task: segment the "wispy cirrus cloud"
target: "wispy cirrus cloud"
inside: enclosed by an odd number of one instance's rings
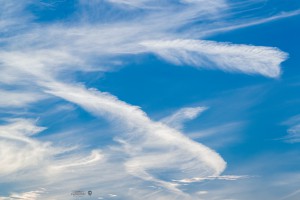
[[[126,21],[118,18],[108,24],[99,23],[81,22],[71,25],[62,23],[46,24],[30,24],[30,28],[24,28],[18,34],[8,35],[3,42],[0,54],[3,71],[6,75],[1,76],[2,82],[16,81],[16,77],[27,77],[23,74],[34,74],[41,77],[49,73],[57,73],[65,70],[70,71],[104,71],[111,70],[104,65],[114,66],[114,59],[118,60],[118,55],[132,55],[147,53],[154,53],[159,55],[163,58],[176,64],[185,64],[199,67],[220,69],[225,71],[258,74],[274,78],[280,76],[280,63],[286,59],[286,54],[275,48],[267,47],[257,47],[249,45],[238,45],[201,40],[190,35],[189,29],[180,31],[183,27],[197,19],[208,20],[218,12],[221,16],[220,6],[226,7],[226,2],[219,0],[208,2],[200,1],[184,1],[177,3],[165,2],[168,9],[161,10],[160,8],[152,9],[148,12],[136,13],[139,18],[130,18]],[[92,1],[93,7],[99,7],[99,1]],[[148,0],[141,4],[147,4]]]
[[[291,143],[296,143],[300,142],[300,124],[296,124],[298,125],[295,125],[289,128],[287,132],[288,132],[288,135],[285,137],[284,138],[285,141]]]
[[[0,12],[0,33],[4,33],[9,34],[13,33],[19,29],[23,28],[25,24],[23,24],[27,22],[31,19],[32,15],[30,13],[26,12],[26,5],[27,5],[33,2],[30,0],[26,2],[25,1],[19,2],[17,5],[14,1],[9,1],[1,0],[0,2],[2,6],[1,5]],[[4,40],[0,37],[0,41]]]
[[[45,95],[41,94],[42,93],[32,92],[28,91],[28,92],[21,90],[13,91],[15,90],[0,90],[0,97],[1,95],[0,103],[0,107],[6,108],[10,108],[17,107],[15,108],[23,107],[46,98]]]
[[[229,175],[223,175],[221,176],[211,176],[204,178],[197,177],[190,179],[174,180],[172,181],[176,182],[185,183],[189,183],[200,182],[206,180],[231,180],[231,181],[240,179],[244,178],[248,178],[250,176],[243,175],[245,176]]]
[[[166,124],[171,127],[178,129],[182,129],[184,125],[185,122],[193,119],[200,115],[203,112],[208,108],[205,107],[185,107],[187,108],[182,108],[177,111],[169,116],[166,117],[160,120],[161,122]]]
[[[141,43],[146,47],[163,58],[175,64],[184,64],[197,67],[216,68],[226,71],[237,72],[242,72],[248,74],[260,74],[265,76],[274,78],[280,76],[281,72],[280,63],[284,61],[287,57],[286,53],[282,52],[276,48],[252,46],[248,45],[237,45],[226,43],[219,43],[211,41],[183,40],[178,40],[164,41],[158,40],[160,41],[148,41]]]
[[[5,177],[11,175],[11,174],[20,170],[24,170],[28,168],[35,167],[43,162],[45,158],[51,154],[47,149],[49,148],[49,145],[30,138],[30,136],[36,134],[45,128],[35,126],[32,121],[24,119],[11,119],[9,124],[0,126],[0,130],[1,144],[0,150],[1,160],[0,162],[1,166],[0,172],[0,176]]]
[[[250,176],[243,176],[234,182],[225,182],[220,179],[214,182],[209,182],[205,185],[201,185],[201,189],[209,192],[202,195],[202,198],[219,200],[228,198],[231,199],[243,199],[250,200],[254,198],[259,199],[271,198],[276,199],[290,199],[294,200],[298,199],[300,195],[298,186],[299,182],[299,170],[295,168],[294,172],[285,167],[287,166],[294,168],[299,159],[297,150],[287,153],[279,153],[263,154],[248,160],[244,163],[234,166],[240,174],[248,174],[254,171],[256,172]],[[264,187],[266,183],[268,183],[268,187]],[[265,162],[266,159],[270,162]],[[209,187],[212,190],[208,190]]]
[[[287,132],[288,134],[282,138],[279,138],[282,140],[288,143],[299,143],[300,141],[300,115],[295,115],[297,116],[292,117],[283,123],[283,125],[286,125],[290,127],[287,130]]]
[[[194,176],[196,174],[202,174],[204,177],[207,174],[219,174],[225,169],[225,163],[220,156],[206,147],[198,143],[193,142],[177,131],[165,125],[151,121],[139,108],[129,105],[108,94],[67,85],[54,83],[50,87],[48,92],[62,98],[79,105],[93,114],[98,116],[105,117],[120,125],[123,130],[127,130],[124,136],[120,135],[118,140],[126,146],[127,153],[132,156],[125,164],[129,173],[142,179],[158,181],[159,179],[149,172],[155,169],[161,171],[167,170],[170,177]],[[160,156],[159,162],[154,161]],[[185,173],[179,172],[182,170],[187,172]],[[160,151],[160,155],[156,154]]]
[[[30,1],[17,4],[2,0],[0,27],[3,33],[0,37],[0,83],[4,86],[13,86],[15,90],[0,90],[4,97],[0,102],[0,107],[19,107],[38,102],[49,97],[67,101],[77,105],[97,118],[104,118],[112,124],[115,135],[106,147],[67,146],[64,140],[59,143],[44,141],[44,137],[39,135],[44,129],[27,118],[15,120],[14,115],[0,127],[0,144],[1,165],[0,174],[5,182],[16,183],[14,177],[18,177],[18,183],[10,188],[12,192],[17,191],[20,195],[13,194],[1,199],[22,198],[65,199],[69,191],[89,185],[106,197],[119,197],[123,199],[195,199],[193,195],[181,190],[181,184],[171,180],[205,180],[222,176],[226,163],[218,153],[200,143],[193,141],[178,130],[186,120],[193,119],[205,109],[203,107],[183,109],[161,122],[154,121],[140,108],[125,102],[110,94],[86,87],[77,83],[85,81],[76,79],[75,72],[107,72],[122,64],[123,57],[151,53],[157,54],[166,60],[176,64],[184,64],[198,67],[220,69],[227,72],[236,72],[261,75],[274,78],[281,75],[280,65],[288,55],[276,48],[247,45],[238,45],[204,40],[195,35],[195,30],[207,34],[210,29],[215,35],[217,26],[212,27],[207,24],[220,24],[230,13],[230,6],[226,1],[220,0],[206,1],[202,0],[162,1],[111,0],[107,1],[78,1],[78,10],[69,16],[68,20],[40,22],[37,20],[39,16],[30,13],[29,4],[36,3]],[[41,186],[52,193],[33,192]],[[76,138],[85,138],[84,131],[80,134],[76,133]],[[27,87],[29,92],[15,93]],[[114,12],[110,13],[104,6],[111,8]],[[149,189],[148,185],[154,185],[156,189]],[[95,135],[100,134],[97,130],[92,130]],[[29,179],[32,185],[26,184]],[[48,134],[56,135],[54,131]],[[49,106],[45,104],[38,106]]]
[[[8,197],[0,197],[0,200],[10,200],[14,199],[27,200],[38,200],[40,198],[41,194],[45,192],[44,190],[38,190],[36,191],[32,191],[19,194],[12,194]]]

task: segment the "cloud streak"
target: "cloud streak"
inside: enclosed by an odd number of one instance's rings
[[[239,45],[209,41],[185,40],[170,40],[164,41],[158,40],[160,41],[148,41],[141,43],[144,46],[148,47],[149,49],[163,58],[175,64],[183,65],[183,64],[197,67],[212,68],[218,68],[225,71],[234,72],[242,72],[248,74],[258,74],[273,78],[279,77],[281,73],[280,64],[282,62],[287,58],[287,54],[275,48],[267,47],[244,45]]]
[[[182,129],[186,121],[195,119],[198,116],[208,108],[204,107],[186,107],[188,108],[183,108],[177,111],[171,115],[161,119],[161,122],[166,124],[171,127],[178,129]]]
[[[288,143],[299,143],[300,141],[300,115],[295,115],[297,116],[292,117],[288,120],[283,123],[283,125],[285,125],[289,126],[288,130],[287,131],[288,134],[282,138],[279,138],[282,140]]]

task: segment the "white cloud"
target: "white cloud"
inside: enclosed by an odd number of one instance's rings
[[[206,182],[200,186],[195,188],[203,190],[208,191],[203,198],[206,199],[222,200],[227,199],[241,199],[245,200],[260,199],[276,199],[280,200],[287,199],[295,200],[299,199],[300,195],[298,192],[299,188],[299,170],[290,171],[290,167],[295,167],[295,163],[299,162],[298,152],[296,150],[288,153],[278,153],[278,152],[248,159],[237,165],[232,166],[234,171],[239,171],[239,174],[252,174],[249,176],[245,176],[232,182],[224,180],[212,181]]]
[[[258,74],[274,78],[280,76],[281,73],[280,64],[282,62],[287,58],[287,54],[275,48],[258,46],[240,45],[210,41],[184,40],[179,39],[177,40],[169,40],[147,41],[141,43],[141,45],[145,46],[163,58],[175,64],[185,64],[197,67],[210,68],[217,68],[225,71],[234,72],[242,72],[248,74]]]
[[[45,98],[45,95],[34,92],[28,92],[21,90],[15,91],[9,90],[1,90],[0,88],[0,97],[1,95],[0,102],[0,107],[5,107],[3,108],[12,107],[22,107],[32,103],[36,102]]]
[[[58,183],[64,173],[63,179],[68,179],[66,172],[74,170],[78,168],[86,169],[87,168],[103,162],[103,158],[102,154],[99,150],[95,149],[90,150],[90,156],[82,150],[78,151],[78,148],[70,147],[62,145],[58,146],[49,142],[40,140],[37,138],[37,134],[46,129],[43,127],[36,126],[34,121],[29,119],[11,119],[5,124],[0,126],[0,176],[3,183],[17,183],[17,188],[10,190],[19,193],[23,193],[19,195],[13,194],[9,197],[3,199],[18,198],[30,199],[36,193],[28,192],[24,192],[23,191],[35,189],[42,186],[54,188]],[[26,184],[30,181],[30,185]]]
[[[81,87],[56,83],[49,83],[45,86],[49,88],[47,92],[77,104],[95,115],[104,117],[115,123],[120,127],[124,134],[119,136],[119,140],[127,145],[127,153],[132,156],[126,163],[127,170],[131,174],[138,177],[158,181],[159,175],[150,174],[152,170],[163,172],[168,172],[170,179],[177,179],[180,177],[193,177],[197,174],[205,177],[211,175],[219,175],[225,169],[225,163],[221,157],[215,152],[204,146],[187,138],[179,132],[163,124],[151,121],[138,107],[132,106],[121,101],[111,95],[93,90],[87,90]]]
[[[185,7],[182,5],[189,6],[190,11],[196,11],[200,12],[200,11],[206,14],[215,14],[221,11],[218,9],[223,9],[227,7],[226,1],[224,0],[215,0],[207,2],[208,1],[202,0],[182,0],[174,1],[166,0],[162,0],[158,2],[149,0],[106,0],[110,2],[121,5],[128,6],[133,8],[152,9],[160,9],[162,5],[167,5],[175,7],[176,8],[180,3],[183,9]],[[191,6],[195,6],[193,10]],[[200,7],[195,7],[198,6]]]
[[[187,136],[197,141],[200,141],[214,149],[218,149],[230,146],[231,145],[240,141],[243,136],[241,135],[244,131],[243,132],[243,128],[246,123],[244,122],[229,122],[224,124],[218,125],[211,125],[211,127],[210,128],[202,129],[191,132],[186,133]],[[217,140],[214,138],[218,138]]]
[[[0,8],[0,32],[3,33],[7,33],[11,31],[16,31],[17,29],[21,29],[25,24],[31,18],[30,14],[26,12],[24,8],[30,3],[32,2],[31,0],[25,1],[19,1],[16,5],[16,3],[12,1],[0,0],[1,7]],[[0,40],[1,42],[1,37]]]
[[[186,64],[199,67],[220,69],[226,71],[235,71],[250,74],[259,74],[270,77],[277,77],[281,74],[280,63],[286,59],[286,54],[275,48],[267,47],[258,47],[247,45],[238,45],[199,40],[188,30],[180,34],[176,32],[197,18],[205,21],[221,13],[220,8],[229,9],[223,0],[200,1],[183,1],[184,5],[168,1],[165,2],[167,9],[156,8],[144,13],[138,13],[126,21],[119,18],[108,24],[97,23],[91,24],[82,22],[75,25],[61,24],[31,24],[28,29],[24,28],[16,34],[8,35],[2,39],[2,48],[0,52],[0,62],[1,68],[0,81],[7,84],[13,84],[18,81],[33,82],[37,79],[50,79],[54,76],[64,76],[66,71],[110,71],[118,62],[119,55],[133,55],[153,52],[176,64]],[[93,7],[97,8],[99,1],[92,1]],[[204,23],[203,28],[199,27],[199,31],[208,29]],[[125,1],[129,3],[138,1]]]
[[[286,142],[291,143],[296,143],[300,142],[300,124],[296,124],[298,125],[295,125],[291,127],[287,130],[288,134],[288,135],[283,138]]]
[[[18,191],[29,190],[41,185],[52,193],[41,194],[44,199],[63,198],[66,194],[66,190],[72,190],[85,184],[92,185],[96,188],[106,184],[110,185],[119,180],[123,179],[125,184],[141,185],[140,191],[144,196],[151,191],[142,187],[147,182],[151,182],[169,191],[163,193],[170,193],[164,198],[173,200],[174,196],[189,196],[177,188],[178,184],[172,183],[172,179],[178,179],[198,177],[218,176],[225,169],[225,162],[216,152],[200,144],[189,139],[177,131],[159,122],[152,122],[145,113],[138,108],[121,101],[112,95],[94,90],[88,90],[81,86],[69,85],[57,82],[43,82],[42,87],[47,88],[47,92],[77,104],[97,116],[107,118],[112,124],[116,124],[118,129],[123,134],[117,134],[116,140],[120,145],[110,144],[111,149],[94,150],[88,155],[79,148],[56,147],[48,142],[42,142],[32,136],[45,129],[37,126],[31,120],[19,119],[12,120],[1,128],[1,153],[1,174],[5,176],[14,174],[5,180],[12,183],[15,175],[22,171],[23,175],[18,177],[19,182],[32,181],[31,187],[23,185]],[[116,186],[110,189],[126,193],[126,186]],[[107,177],[102,175],[101,179],[95,178],[95,170],[107,173]],[[82,180],[66,187],[64,183],[78,179]],[[110,188],[104,188],[102,192],[109,194]],[[138,198],[134,193],[129,198],[133,199]],[[62,189],[54,189],[60,184]],[[163,196],[162,191],[155,195]],[[166,172],[169,177],[163,177]],[[22,145],[22,151],[18,150]],[[142,179],[145,183],[139,183]],[[23,195],[32,194],[28,192]],[[31,177],[32,172],[35,176]]]
[[[241,122],[229,122],[231,123],[221,124],[223,125],[214,126],[211,128],[200,130],[198,130],[194,132],[187,133],[190,138],[195,139],[210,137],[215,136],[223,132],[229,133],[236,129],[237,129],[243,125],[243,123]]]
[[[46,151],[50,149],[49,144],[40,142],[34,139],[30,138],[30,136],[39,132],[45,128],[35,126],[32,121],[28,120],[21,119],[17,119],[9,124],[0,126],[0,158],[1,156],[0,165],[0,176],[6,176],[12,173],[28,168],[35,167],[41,164],[46,157],[51,155],[51,151]]]
[[[273,15],[260,18],[256,19],[250,19],[237,23],[232,23],[234,24],[229,23],[225,23],[221,25],[223,26],[217,27],[203,31],[200,33],[198,33],[203,35],[203,36],[207,35],[216,34],[224,32],[232,31],[238,29],[240,29],[253,26],[262,24],[278,20],[283,19],[290,17],[296,16],[300,14],[300,9],[299,9],[291,11],[283,12]]]
[[[44,190],[36,190],[38,191],[23,192],[25,193],[17,194],[12,194],[8,197],[0,197],[0,200],[11,200],[15,199],[26,200],[36,200],[40,199],[41,194],[45,192]]]
[[[82,158],[78,158],[78,155],[74,156],[74,158],[68,155],[67,157],[60,159],[56,165],[52,166],[52,170],[63,170],[69,168],[80,167],[88,165],[92,165],[103,159],[103,156],[100,150],[92,150],[91,155],[84,157],[83,155]]]
[[[194,119],[207,109],[206,107],[187,107],[179,110],[174,113],[173,114],[162,119],[161,118],[161,122],[166,124],[171,127],[178,129],[182,129],[184,124],[186,121]]]
[[[55,23],[41,23],[30,21],[32,15],[24,11],[27,4],[0,0],[0,25],[1,31],[0,44],[0,81],[3,85],[15,86],[13,91],[0,90],[0,95],[4,97],[0,101],[0,106],[20,107],[37,101],[45,97],[43,91],[76,104],[98,117],[108,119],[116,131],[115,141],[103,148],[87,146],[63,146],[69,141],[47,142],[45,137],[36,135],[45,129],[36,125],[34,121],[26,119],[9,119],[7,124],[0,126],[0,177],[14,186],[9,190],[18,192],[2,199],[21,198],[26,199],[66,199],[66,191],[92,184],[94,189],[100,188],[101,196],[108,197],[112,194],[124,199],[193,199],[193,196],[181,189],[178,183],[173,183],[173,179],[180,180],[207,179],[219,177],[227,165],[221,156],[211,149],[186,137],[172,126],[179,127],[187,120],[195,118],[204,108],[190,108],[182,110],[165,120],[169,125],[153,121],[140,108],[122,101],[110,94],[91,89],[69,82],[76,82],[73,72],[81,72],[110,71],[117,65],[124,55],[135,55],[147,53],[155,53],[174,63],[213,68],[250,74],[259,74],[270,77],[278,77],[281,71],[279,64],[286,58],[286,54],[275,48],[238,45],[199,40],[198,35],[193,37],[195,29],[186,27],[199,23],[203,28],[196,27],[199,32],[215,29],[207,25],[219,21],[230,8],[223,0],[204,1],[206,0],[158,1],[115,0],[107,1],[124,5],[116,8],[119,15],[113,16],[105,8],[106,13],[98,12],[97,8],[102,6],[103,1],[94,0],[88,2],[102,18],[102,22],[90,22],[83,20],[89,11],[80,13],[78,17],[70,16],[72,23],[65,22]],[[42,185],[53,193],[39,193],[33,190]],[[85,137],[84,131],[75,134],[78,140]],[[157,186],[155,190],[149,190],[148,184]],[[23,91],[25,86],[29,92]],[[93,134],[100,134],[96,130]]]
[[[281,124],[288,126],[289,126],[288,130],[287,131],[288,134],[280,139],[288,143],[299,143],[300,141],[300,115],[295,115],[297,116],[292,117]]]
[[[223,175],[221,176],[210,176],[203,178],[199,177],[195,177],[190,179],[174,180],[172,181],[182,183],[188,183],[199,182],[207,180],[228,180],[232,181],[244,178],[248,178],[250,176],[245,175],[239,176],[241,175]]]

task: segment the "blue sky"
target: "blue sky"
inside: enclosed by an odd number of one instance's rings
[[[141,199],[186,200],[251,200],[255,199],[296,200],[300,199],[300,157],[299,153],[300,133],[300,98],[299,94],[300,80],[299,70],[300,60],[299,41],[300,2],[296,0],[210,0],[164,0],[160,1],[142,0],[34,0],[14,1],[0,0],[0,110],[0,200],[17,199],[35,200],[44,199],[108,199],[137,200]],[[74,191],[93,191],[92,196],[71,196]]]

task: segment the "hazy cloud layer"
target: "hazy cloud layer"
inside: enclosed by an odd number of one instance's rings
[[[287,54],[274,47],[269,47],[235,44],[205,40],[202,36],[224,31],[223,24],[231,14],[231,4],[222,0],[207,1],[203,0],[160,1],[108,0],[77,1],[75,10],[59,21],[42,20],[38,12],[33,12],[32,6],[41,6],[45,9],[57,6],[56,2],[48,3],[41,1],[12,1],[0,0],[0,46],[0,74],[1,94],[0,107],[8,109],[22,108],[27,109],[32,105],[49,107],[43,100],[67,101],[80,107],[98,119],[104,119],[109,122],[114,134],[106,146],[94,146],[90,144],[69,146],[68,139],[72,138],[85,139],[85,132],[65,134],[54,131],[46,133],[47,125],[42,127],[38,126],[39,122],[25,114],[20,118],[12,114],[2,119],[0,130],[0,176],[2,181],[9,184],[8,190],[0,199],[67,199],[73,189],[88,189],[87,185],[103,198],[140,199],[194,199],[199,197],[182,189],[184,183],[211,180],[234,180],[241,177],[233,175],[222,175],[226,167],[226,162],[217,152],[191,139],[180,131],[185,121],[194,119],[206,109],[204,107],[184,108],[159,122],[153,120],[140,108],[120,100],[111,94],[84,87],[84,80],[78,80],[75,74],[79,72],[102,73],[114,70],[124,64],[124,57],[152,53],[174,64],[250,74],[256,74],[277,79],[282,72],[279,65],[287,58]],[[236,21],[230,24],[234,27],[243,26],[244,21]],[[47,134],[55,138],[51,142],[47,140]],[[95,139],[100,134],[97,130],[93,130]],[[27,111],[38,115],[35,109]],[[111,13],[106,11],[108,7],[112,9]]]

